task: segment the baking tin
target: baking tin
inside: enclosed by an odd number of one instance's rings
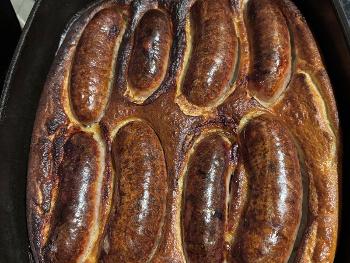
[[[66,26],[76,13],[94,1],[92,0],[37,0],[24,28],[5,81],[4,87],[0,102],[0,262],[19,263],[30,262],[30,252],[27,234],[25,208],[26,180],[28,156],[33,125],[40,95],[49,69],[60,41],[60,37]],[[318,44],[333,86],[338,107],[343,135],[343,161],[341,223],[339,243],[335,262],[350,262],[350,235],[349,200],[350,192],[349,175],[350,163],[349,159],[350,151],[350,29],[344,8],[345,0],[293,0],[306,18]],[[2,41],[6,41],[6,36],[3,36]]]

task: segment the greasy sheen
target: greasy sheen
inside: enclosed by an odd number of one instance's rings
[[[189,162],[188,171],[186,175],[186,183],[184,193],[184,205],[182,222],[183,228],[184,248],[189,262],[222,262],[223,258],[224,240],[224,230],[226,214],[225,200],[226,196],[226,180],[230,150],[230,145],[219,135],[213,134],[204,139],[196,146]]]
[[[91,135],[83,132],[75,133],[64,145],[64,157],[59,169],[59,173],[60,177],[58,199],[55,207],[53,227],[48,243],[45,248],[44,262],[57,262],[66,263],[75,262],[79,260],[82,253],[87,249],[89,236],[92,229],[94,216],[93,215],[97,205],[96,200],[99,166],[98,161],[100,153],[96,142]]]
[[[120,12],[114,8],[107,8],[97,13],[88,24],[83,32],[78,44],[72,67],[70,90],[70,95],[72,107],[77,118],[81,122],[85,124],[90,124],[99,120],[105,108],[109,92],[109,88],[113,69],[112,68],[113,62],[115,58],[113,56],[117,38],[121,30],[123,23],[122,16]]]
[[[193,49],[183,85],[182,90],[187,99],[192,103],[198,106],[208,106],[220,98],[229,89],[230,83],[234,73],[234,68],[237,54],[237,41],[236,34],[228,1],[224,1],[198,0],[191,9],[192,22],[194,32]]]
[[[76,15],[65,32],[44,86],[32,135],[27,182],[27,222],[31,251],[35,262],[104,263],[124,262],[155,263],[223,262],[232,263],[302,263],[307,262],[332,263],[336,252],[339,215],[340,142],[338,117],[331,85],[315,42],[304,19],[291,0],[103,0],[94,3]]]
[[[158,10],[150,10],[142,18],[139,23],[135,33],[135,37],[134,46],[129,65],[128,76],[129,85],[134,89],[136,94],[147,97],[157,89],[163,80],[166,73],[171,45],[172,41],[172,37],[170,20],[167,14]]]
[[[289,132],[276,120],[272,117],[267,115],[262,115],[250,121],[244,128],[240,135],[240,139],[243,144],[243,153],[249,176],[248,204],[240,234],[233,252],[233,257],[238,262],[269,262],[282,263],[287,261],[290,255],[298,228],[300,223],[302,202],[302,181],[297,152],[296,148]]]
[[[248,28],[250,35],[251,63],[251,68],[249,90],[260,100],[267,102],[280,94],[285,88],[290,77],[291,59],[291,54],[290,37],[287,24],[283,15],[276,5],[273,0],[251,0],[248,4],[247,16]]]
[[[114,210],[111,217],[106,239],[109,244],[109,251],[105,251],[104,262],[147,262],[156,246],[162,227],[165,211],[165,201],[167,190],[167,177],[164,157],[161,145],[158,138],[150,126],[144,122],[136,121],[128,124],[120,129],[115,138],[112,149],[116,174]]]
[[[229,194],[231,199],[228,205],[228,209],[227,232],[230,235],[228,240],[231,244],[233,240],[235,234],[239,223],[239,218],[241,218],[245,207],[245,202],[247,195],[247,172],[244,166],[243,158],[240,158],[232,176],[230,182],[230,190]]]

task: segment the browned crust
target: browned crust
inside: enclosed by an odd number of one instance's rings
[[[62,104],[63,98],[63,88],[71,62],[75,47],[83,29],[94,14],[103,8],[112,5],[112,0],[101,4],[96,4],[86,9],[79,18],[72,22],[66,35],[58,50],[54,61],[47,78],[39,104],[33,130],[28,168],[27,185],[27,221],[29,238],[34,258],[38,262],[44,262],[42,255],[42,249],[47,238],[47,234],[43,233],[45,227],[50,225],[53,206],[46,205],[51,203],[49,189],[50,187],[57,194],[57,168],[62,158],[63,151],[62,147],[69,136],[77,129],[73,123],[69,120]],[[106,185],[105,192],[101,201],[102,206],[108,206],[110,195],[108,188],[111,188],[111,183],[110,176],[111,170],[108,164],[109,157],[106,157],[106,163],[104,184]],[[106,218],[106,208],[101,210],[102,218]],[[50,181],[54,183],[52,186],[44,184]],[[40,201],[42,194],[43,202]],[[45,168],[47,165],[50,169]]]
[[[274,0],[279,5],[287,20],[289,28],[295,40],[295,50],[297,59],[295,67],[299,68],[302,70],[309,71],[313,78],[320,84],[319,89],[326,104],[328,109],[327,113],[337,137],[339,137],[339,122],[338,113],[332,87],[315,40],[307,24],[305,19],[293,3],[289,0]]]
[[[135,1],[132,5],[129,0],[117,6],[129,10],[129,18],[117,58],[117,69],[109,103],[99,124],[91,128],[105,148],[105,169],[103,178],[100,210],[101,218],[99,237],[91,251],[91,256],[86,262],[96,262],[101,246],[101,240],[112,203],[113,175],[110,153],[112,141],[119,126],[133,119],[141,119],[148,122],[157,135],[163,147],[168,176],[167,182],[169,191],[166,197],[166,215],[158,248],[155,252],[151,262],[185,262],[180,226],[180,218],[183,178],[189,158],[189,154],[200,137],[211,132],[223,133],[232,141],[236,140],[241,126],[255,116],[267,111],[274,115],[290,129],[303,155],[300,161],[305,163],[305,172],[310,178],[309,191],[309,223],[305,234],[300,230],[305,237],[301,244],[297,257],[298,262],[332,262],[336,247],[338,216],[338,177],[340,173],[340,149],[339,122],[331,85],[313,37],[300,13],[289,0],[269,0],[280,8],[287,22],[291,36],[293,62],[291,83],[271,107],[266,108],[247,92],[247,76],[250,63],[250,57],[246,29],[243,21],[244,1],[231,0],[232,15],[239,44],[236,78],[229,93],[218,106],[206,108],[196,107],[191,108],[180,100],[174,102],[188,58],[186,54],[190,39],[186,29],[188,14],[194,1],[154,1]],[[70,135],[80,130],[89,129],[79,124],[70,111],[69,98],[64,89],[68,78],[72,60],[78,40],[84,28],[96,12],[108,6],[115,5],[115,1],[103,1],[83,11],[71,25],[58,51],[46,81],[38,108],[33,131],[28,173],[27,200],[27,217],[29,237],[36,262],[43,262],[42,251],[51,221],[52,211],[57,193],[57,169],[63,157],[63,146]],[[125,95],[128,64],[132,50],[135,28],[142,17],[148,10],[157,8],[170,14],[172,23],[173,37],[167,71],[158,89],[144,101],[141,106],[133,104]],[[314,116],[321,116],[321,122],[311,128],[306,120],[301,123],[307,126],[304,131],[296,128],[294,120],[282,114],[293,113],[293,106],[289,109],[283,108],[288,100],[296,102],[289,94],[292,86],[302,76],[314,84],[327,114],[323,114],[320,104],[315,106]],[[325,148],[335,142],[336,154],[331,162],[335,168],[321,173],[315,173],[318,164],[329,157],[312,158],[312,151],[304,151],[308,144],[301,133],[309,134],[315,132],[315,139],[322,135],[327,138]],[[324,242],[329,250],[323,258],[321,245],[312,245],[313,240],[318,240],[319,244]],[[246,197],[242,197],[240,210],[242,215],[246,202]],[[327,210],[321,204],[325,199],[333,209]],[[332,234],[327,240],[323,240],[331,224]],[[313,108],[313,102],[304,102],[305,108]],[[328,210],[330,221],[322,221]],[[314,146],[320,153],[324,146]],[[238,160],[230,160],[231,167]],[[322,131],[321,124],[326,125]],[[236,233],[230,233],[231,237]]]
[[[305,237],[303,246],[305,250],[299,249],[297,262],[332,262],[335,256],[338,226],[339,204],[339,181],[341,174],[339,119],[331,84],[316,43],[309,28],[304,18],[300,13],[292,2],[288,0],[276,0],[288,22],[289,28],[294,39],[295,59],[294,75],[298,71],[307,72],[324,102],[326,116],[322,116],[329,122],[330,130],[319,129],[315,122],[311,122],[315,125],[307,127],[308,123],[304,129],[297,132],[296,123],[290,120],[289,125],[293,125],[291,129],[298,140],[300,140],[309,149],[304,151],[308,172],[311,177],[310,189],[315,188],[316,193],[310,190],[309,204],[310,214],[308,222],[310,227],[304,235],[311,235],[313,227],[317,228],[316,235],[308,241]],[[322,170],[315,168],[330,159],[332,159],[333,164],[327,166]],[[317,240],[314,249],[307,250],[308,243],[310,244],[312,239]],[[333,143],[335,144],[335,151],[334,155],[326,148]],[[312,134],[312,140],[305,141],[307,137],[300,136],[307,133]],[[308,100],[305,104],[310,103],[308,107],[312,107],[312,101]],[[318,207],[317,211],[311,211],[314,206]],[[320,139],[323,137],[329,137],[328,140]],[[314,144],[309,146],[307,142]],[[316,117],[319,113],[314,113]],[[311,121],[311,117],[306,122]]]

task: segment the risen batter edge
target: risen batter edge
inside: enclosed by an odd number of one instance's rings
[[[27,220],[32,251],[37,262],[176,262],[288,262],[332,262],[335,254],[338,226],[338,180],[340,169],[340,149],[338,116],[331,86],[316,45],[303,17],[289,0],[211,1],[147,1],[109,1],[98,2],[80,13],[70,26],[60,46],[48,76],[39,105],[33,132],[28,174],[27,199]],[[79,53],[97,62],[96,72],[107,65],[107,71],[100,75],[109,81],[96,82],[97,97],[102,96],[98,107],[74,107],[72,103],[77,92],[72,81],[73,70],[80,38],[92,19],[96,19],[96,28],[100,28],[104,41],[111,41],[109,56],[113,56],[110,64],[99,64],[100,50],[109,46],[103,45],[88,53]],[[143,148],[128,139],[130,127],[139,127]],[[76,70],[86,79],[95,71],[83,65]],[[143,183],[158,177],[157,188],[147,188]],[[141,205],[128,208],[125,193]],[[82,156],[76,164],[69,162],[65,156],[74,156],[75,152]],[[146,26],[145,37],[138,39],[133,33]],[[119,210],[131,215],[129,221],[120,220]],[[126,175],[135,174],[137,185],[128,183]],[[126,156],[122,144],[138,151]],[[98,41],[100,35],[87,32],[85,37]],[[132,237],[135,243],[113,243],[113,240],[128,240]],[[131,81],[132,76],[139,67],[141,72],[137,80]],[[144,17],[153,22],[149,25],[137,23]],[[126,237],[121,235],[121,229],[132,226]],[[129,71],[131,61],[138,61],[139,66]],[[98,114],[85,114],[84,108],[96,110]],[[75,192],[61,187],[67,185],[77,186]],[[84,180],[78,181],[81,174],[91,182],[87,187]],[[135,84],[154,81],[155,85],[145,86]],[[114,163],[119,157],[126,167]],[[133,160],[138,160],[139,166],[132,168]],[[63,247],[64,240],[70,240],[70,246]],[[64,229],[63,234],[57,236],[57,229]],[[135,52],[134,48],[144,48],[144,52]],[[206,194],[209,188],[215,192],[210,196]],[[142,200],[150,201],[142,209]],[[69,181],[72,173],[78,180]],[[138,60],[130,58],[146,54]],[[82,191],[86,185],[90,195]],[[143,211],[147,215],[138,221]],[[210,233],[210,239],[205,239],[205,233]],[[150,197],[145,199],[147,190]]]

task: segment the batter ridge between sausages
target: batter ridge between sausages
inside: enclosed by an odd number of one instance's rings
[[[277,262],[332,262],[335,254],[338,228],[339,195],[338,190],[340,144],[338,116],[330,82],[313,37],[303,17],[290,0],[215,0],[174,0],[114,1],[98,1],[79,13],[65,32],[47,78],[38,108],[33,131],[28,170],[27,199],[27,220],[31,250],[36,262]]]

